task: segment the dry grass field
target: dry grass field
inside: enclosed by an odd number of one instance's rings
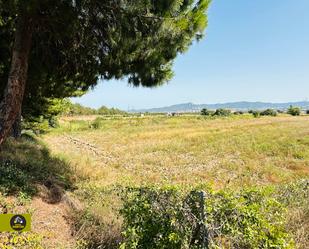
[[[25,133],[20,140],[9,139],[0,154],[0,168],[2,176],[0,180],[0,210],[6,210],[13,213],[17,210],[25,210],[32,214],[34,227],[33,232],[24,235],[14,234],[0,234],[0,246],[9,245],[13,248],[119,248],[119,244],[123,239],[124,223],[119,211],[123,206],[122,191],[127,187],[156,187],[172,185],[184,193],[192,188],[203,189],[209,186],[214,189],[239,193],[248,187],[253,187],[276,186],[275,198],[286,207],[285,221],[284,226],[295,243],[295,248],[307,248],[309,244],[308,232],[309,228],[308,190],[309,170],[309,116],[290,117],[286,116],[254,118],[250,115],[233,115],[229,117],[213,118],[196,115],[187,115],[171,117],[161,115],[118,117],[77,117],[61,118],[59,127],[39,137]]]
[[[152,184],[181,184],[195,185],[206,183],[210,184],[215,188],[241,188],[246,186],[276,184],[309,177],[309,116],[296,117],[284,116],[276,117],[254,118],[245,115],[227,118],[209,119],[198,116],[169,117],[159,116],[107,119],[102,118],[95,121],[83,120],[76,121],[66,119],[62,121],[61,128],[43,137],[53,153],[68,160],[82,179],[89,179],[97,185],[104,186],[112,184],[123,185],[133,184],[137,185]]]
[[[235,115],[223,118],[207,118],[197,115],[185,115],[176,117],[156,116],[134,117],[116,117],[68,118],[62,119],[60,128],[44,136],[43,140],[53,156],[67,162],[76,178],[74,196],[85,205],[86,214],[76,217],[79,222],[76,226],[78,231],[77,240],[96,241],[105,248],[117,248],[116,241],[121,241],[122,221],[117,214],[122,205],[115,188],[131,186],[161,186],[176,185],[183,189],[208,185],[213,189],[239,191],[249,187],[279,186],[282,202],[286,202],[288,212],[285,217],[287,229],[295,242],[295,248],[306,248],[309,244],[308,232],[309,228],[308,189],[304,184],[286,192],[284,187],[304,179],[309,180],[309,116],[294,117],[285,115],[274,117],[254,118],[250,115]]]

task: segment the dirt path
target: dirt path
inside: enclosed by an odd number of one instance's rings
[[[41,198],[37,197],[32,200],[31,204],[31,208],[34,210],[32,216],[32,227],[33,231],[43,236],[43,246],[46,248],[64,248],[68,249],[70,248],[74,248],[75,240],[72,234],[71,223],[68,217],[70,212],[68,206],[63,202],[52,204],[48,203],[44,201]]]

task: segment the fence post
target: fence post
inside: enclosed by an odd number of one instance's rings
[[[201,248],[204,249],[208,249],[209,247],[209,240],[208,233],[206,225],[206,221],[205,204],[206,194],[204,191],[200,191],[199,193],[200,201],[200,223],[201,221],[200,228]]]

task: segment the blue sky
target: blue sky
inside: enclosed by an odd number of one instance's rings
[[[259,101],[278,102],[297,101],[309,98],[309,0],[213,0],[208,12],[209,22],[205,38],[200,42],[193,45],[187,53],[178,56],[174,64],[175,77],[167,84],[161,87],[152,89],[134,88],[128,85],[126,81],[108,81],[100,82],[96,88],[82,97],[74,99],[74,101],[90,107],[98,107],[103,105],[124,109],[158,107],[188,102],[199,103],[211,103],[241,101]]]

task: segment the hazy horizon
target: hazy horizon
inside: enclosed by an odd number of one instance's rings
[[[281,102],[261,101],[241,101],[243,100],[237,101],[233,101],[209,103],[203,103],[187,102],[177,103],[169,105],[161,106],[156,106],[144,108],[134,108],[126,109],[118,108],[125,111],[143,110],[152,109],[163,108],[180,105],[186,104],[201,105],[222,105],[226,104],[245,103],[256,103],[275,104],[290,104],[302,102],[309,103],[309,100],[307,99],[303,99],[305,100],[289,101]],[[85,105],[81,103],[83,106],[92,108],[97,109],[106,105],[97,106],[93,106]],[[105,107],[112,108],[117,108],[119,107],[111,106],[107,106]],[[75,101],[74,101],[74,103],[79,103]]]

